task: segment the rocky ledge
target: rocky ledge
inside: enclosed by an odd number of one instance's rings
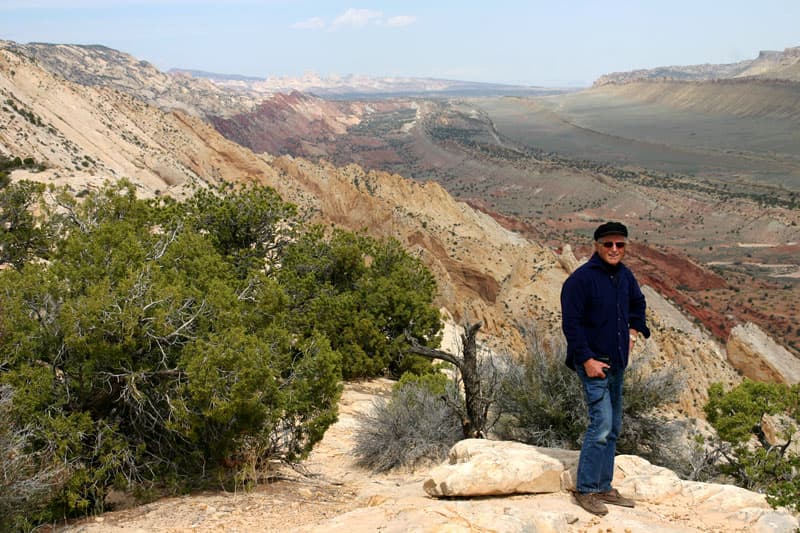
[[[655,466],[636,456],[618,456],[613,484],[622,494],[636,500],[635,509],[609,506],[609,514],[603,517],[590,515],[572,501],[578,452],[534,447],[514,442],[468,439],[458,443],[451,449],[448,462],[431,470],[421,485],[428,497],[401,489],[400,484],[395,497],[371,497],[368,505],[314,526],[311,530],[400,532],[405,531],[443,532],[449,531],[556,532],[605,531],[663,533],[708,531],[777,533],[796,531],[800,523],[789,511],[771,509],[763,495],[729,485],[683,481],[671,470]]]

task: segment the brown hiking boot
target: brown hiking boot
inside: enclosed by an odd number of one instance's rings
[[[602,516],[608,514],[608,509],[600,499],[598,493],[583,493],[575,492],[574,495],[578,503],[582,508],[591,513],[597,515]]]
[[[633,500],[629,498],[622,496],[617,489],[612,488],[612,489],[606,492],[597,493],[597,496],[600,501],[610,504],[615,505],[632,508],[636,505]]]

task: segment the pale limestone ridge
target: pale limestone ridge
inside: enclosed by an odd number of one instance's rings
[[[732,330],[727,343],[727,356],[732,365],[736,368],[745,376],[756,381],[777,382],[792,385],[800,382],[800,360],[783,347],[778,344],[756,325],[749,322],[743,325],[737,325]]]
[[[703,338],[704,334],[702,330],[688,319],[675,305],[649,286],[641,286],[642,291],[645,295],[648,307],[652,309],[662,320],[664,326],[689,335],[699,340]]]
[[[570,274],[576,270],[581,263],[575,256],[570,244],[566,244],[562,249],[561,253],[558,257],[559,262],[567,273]]]
[[[754,77],[774,79],[784,79],[796,81],[800,81],[800,47],[787,48],[783,51],[762,51],[759,55],[746,70],[737,75],[737,77]]]
[[[88,186],[97,186],[105,180],[115,181],[124,178],[131,179],[145,197],[164,192],[180,196],[185,187],[194,183],[263,179],[277,174],[267,162],[254,156],[250,151],[224,139],[205,122],[181,112],[165,113],[124,93],[103,87],[84,87],[55,76],[40,67],[38,63],[13,49],[0,46],[0,94],[4,107],[0,132],[0,153],[32,158],[48,167],[42,173],[14,172],[13,179],[27,178],[48,183],[70,184],[77,189]]]
[[[221,87],[207,79],[194,77],[184,74],[169,75],[160,71],[153,65],[145,61],[141,61],[130,55],[101,45],[82,45],[35,43],[22,44],[0,40],[0,48],[5,48],[38,62],[43,68],[68,80],[84,86],[113,88],[164,110],[181,110],[191,115],[200,117],[210,115],[227,116],[252,109],[264,95]]]
[[[301,91],[321,96],[364,95],[427,95],[456,94],[493,95],[498,94],[531,95],[564,93],[564,89],[462,81],[444,79],[405,77],[378,77],[353,74],[321,76],[313,72],[307,72],[300,77],[278,76],[269,76],[264,79],[249,77],[220,75],[211,73],[193,72],[196,77],[205,77],[214,81],[217,86],[268,95],[281,92]]]
[[[594,92],[628,100],[653,104],[664,105],[670,108],[710,114],[724,114],[740,117],[766,117],[796,121],[800,119],[800,108],[797,103],[800,84],[792,82],[778,82],[771,80],[749,79],[734,79],[705,83],[690,83],[673,80],[640,80],[622,84],[609,84],[592,89]]]

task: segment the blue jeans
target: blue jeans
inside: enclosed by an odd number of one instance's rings
[[[582,493],[611,491],[617,440],[621,430],[623,406],[622,397],[624,369],[607,369],[606,378],[588,378],[582,366],[578,366],[577,371],[582,383],[585,398],[588,406],[589,424],[583,439],[578,466],[576,491]]]

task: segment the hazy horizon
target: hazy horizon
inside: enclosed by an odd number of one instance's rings
[[[0,0],[0,38],[22,43],[101,44],[155,64],[160,70],[183,69],[260,78],[302,75],[311,71],[322,77],[352,75],[449,79],[487,83],[555,87],[588,86],[602,74],[663,66],[735,62],[756,57],[761,50],[779,50],[800,45],[800,1],[767,0],[756,7],[750,2],[692,2],[681,0],[667,4],[614,0],[602,3],[578,0],[557,5],[540,1],[498,1],[486,6],[449,0],[434,3],[411,0],[403,3],[282,0],[231,0],[223,3],[205,0]]]

